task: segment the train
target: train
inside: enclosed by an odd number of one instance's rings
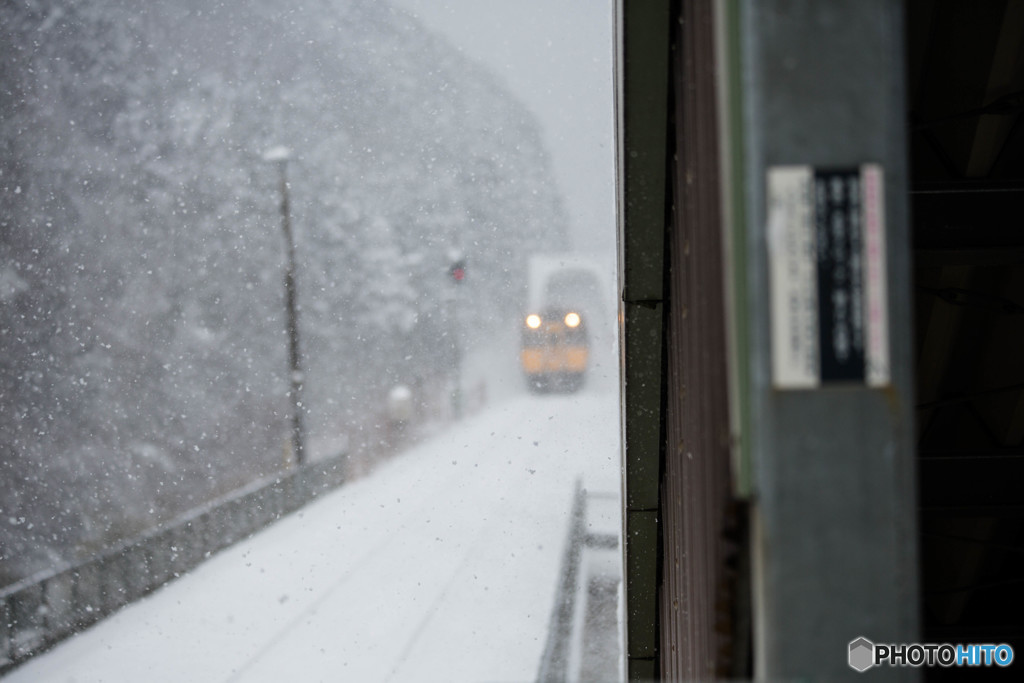
[[[539,311],[530,313],[523,318],[521,335],[520,362],[529,390],[533,393],[563,392],[568,393],[577,391],[584,385],[589,362],[590,344],[586,322],[581,311],[560,307],[546,307]]]

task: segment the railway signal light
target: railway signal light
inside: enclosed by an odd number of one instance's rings
[[[456,284],[461,284],[465,280],[466,274],[466,264],[465,259],[458,259],[452,263],[449,269],[449,275]]]

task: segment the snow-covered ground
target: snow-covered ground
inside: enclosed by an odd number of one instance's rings
[[[43,682],[326,681],[531,681],[536,677],[548,632],[576,478],[590,491],[619,494],[619,441],[617,395],[599,380],[590,389],[574,396],[510,396],[383,464],[369,476],[346,485],[250,539],[228,549],[184,577],[9,674],[4,683]]]

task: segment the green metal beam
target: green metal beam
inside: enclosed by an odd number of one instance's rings
[[[742,65],[742,48],[740,18],[740,0],[726,0],[715,3],[716,48],[718,65],[718,104],[720,120],[720,158],[723,183],[722,212],[725,270],[727,340],[729,344],[728,353],[730,432],[734,496],[744,499],[749,498],[752,488],[751,448],[750,385],[748,306],[746,199],[745,184]]]

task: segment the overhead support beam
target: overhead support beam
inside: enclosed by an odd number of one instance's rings
[[[1024,185],[973,184],[960,187],[940,186],[919,189],[911,193],[912,209],[915,227],[913,241],[915,249],[1008,249],[1024,247],[1024,235],[1019,224],[1024,211]]]
[[[923,454],[919,462],[919,474],[921,495],[919,503],[921,510],[928,514],[943,514],[955,510],[965,514],[992,514],[996,516],[1022,516],[1024,509],[1020,502],[1020,482],[1024,480],[1024,453],[993,451],[963,454]]]

